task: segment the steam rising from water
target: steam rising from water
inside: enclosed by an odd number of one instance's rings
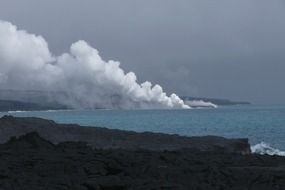
[[[201,100],[186,100],[185,103],[190,106],[193,107],[203,107],[201,108],[206,107],[216,108],[218,107],[217,105],[210,102],[208,102]]]
[[[8,22],[0,21],[0,88],[4,89],[31,90],[39,90],[53,92],[61,92],[59,93],[52,93],[52,99],[62,104],[76,108],[87,108],[91,109],[98,108],[123,108],[127,109],[134,108],[190,108],[176,94],[166,95],[161,86],[157,85],[153,85],[147,81],[141,84],[137,84],[137,78],[134,72],[125,73],[121,67],[119,62],[111,60],[106,62],[100,56],[97,50],[84,41],[79,41],[71,45],[69,53],[65,53],[59,56],[54,56],[50,51],[47,43],[43,37],[28,33],[22,30],[18,30],[16,26]]]

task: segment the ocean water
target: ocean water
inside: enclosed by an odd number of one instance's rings
[[[188,136],[193,136],[214,135],[232,138],[248,138],[252,146],[252,150],[259,153],[276,154],[285,154],[280,150],[285,150],[285,106],[276,105],[266,106],[260,106],[252,105],[250,106],[235,106],[221,107],[214,109],[169,110],[100,110],[88,111],[84,110],[68,111],[41,111],[1,112],[0,116],[9,114],[10,115],[22,117],[39,117],[53,120],[60,123],[75,123],[86,126],[97,126],[115,129],[130,130],[140,132],[146,131],[155,132],[159,132],[171,134],[176,134]]]

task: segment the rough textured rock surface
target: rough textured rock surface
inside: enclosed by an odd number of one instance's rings
[[[250,153],[250,146],[247,139],[228,139],[214,136],[196,137],[184,137],[176,135],[170,135],[158,133],[149,133],[151,132],[140,133],[96,127],[82,127],[78,125],[57,124],[53,121],[36,118],[18,118],[10,116],[5,116],[0,119],[0,143],[4,143],[12,136],[19,136],[31,132],[36,131],[44,138],[55,144],[66,141],[75,141],[73,142],[82,141],[87,142],[92,148],[101,148],[105,149],[112,148],[120,148],[132,150],[142,149],[155,150],[173,150],[185,148],[193,148],[205,151],[222,150],[230,152],[241,153]]]
[[[187,149],[182,150],[170,151],[133,150],[115,149],[93,149],[84,143],[76,142],[66,142],[55,145],[39,136],[37,132],[18,137],[14,137],[4,144],[0,145],[0,190],[7,190],[100,190],[133,189],[143,190],[154,189],[170,189],[177,190],[181,189],[206,190],[241,190],[245,189],[256,190],[285,190],[285,158],[276,156],[265,156],[249,154],[244,155],[222,151],[203,151]]]

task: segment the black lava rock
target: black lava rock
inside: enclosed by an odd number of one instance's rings
[[[196,149],[187,149],[158,151],[138,149],[95,149],[83,142],[62,142],[56,145],[44,139],[37,132],[33,132],[17,138],[13,137],[7,142],[0,146],[0,190],[7,190],[98,190],[137,189],[143,190],[154,189],[170,189],[177,190],[181,189],[206,190],[226,190],[230,189],[237,190],[249,189],[254,190],[281,190],[285,189],[285,158],[276,156],[266,156],[251,154],[243,155],[239,153],[224,151],[203,151]]]

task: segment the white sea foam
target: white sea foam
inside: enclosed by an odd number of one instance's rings
[[[28,110],[30,111],[24,110],[9,111],[6,113],[10,114],[19,113],[34,112],[63,112],[72,111],[76,111],[73,109],[57,109],[55,110]]]
[[[272,147],[268,144],[264,142],[262,142],[253,146],[251,146],[251,149],[252,153],[260,154],[263,155],[267,154],[268,155],[272,155],[285,156],[285,151],[282,151],[278,149]]]
[[[16,111],[8,111],[8,114],[19,113],[30,112],[28,111],[22,111],[18,110]]]

